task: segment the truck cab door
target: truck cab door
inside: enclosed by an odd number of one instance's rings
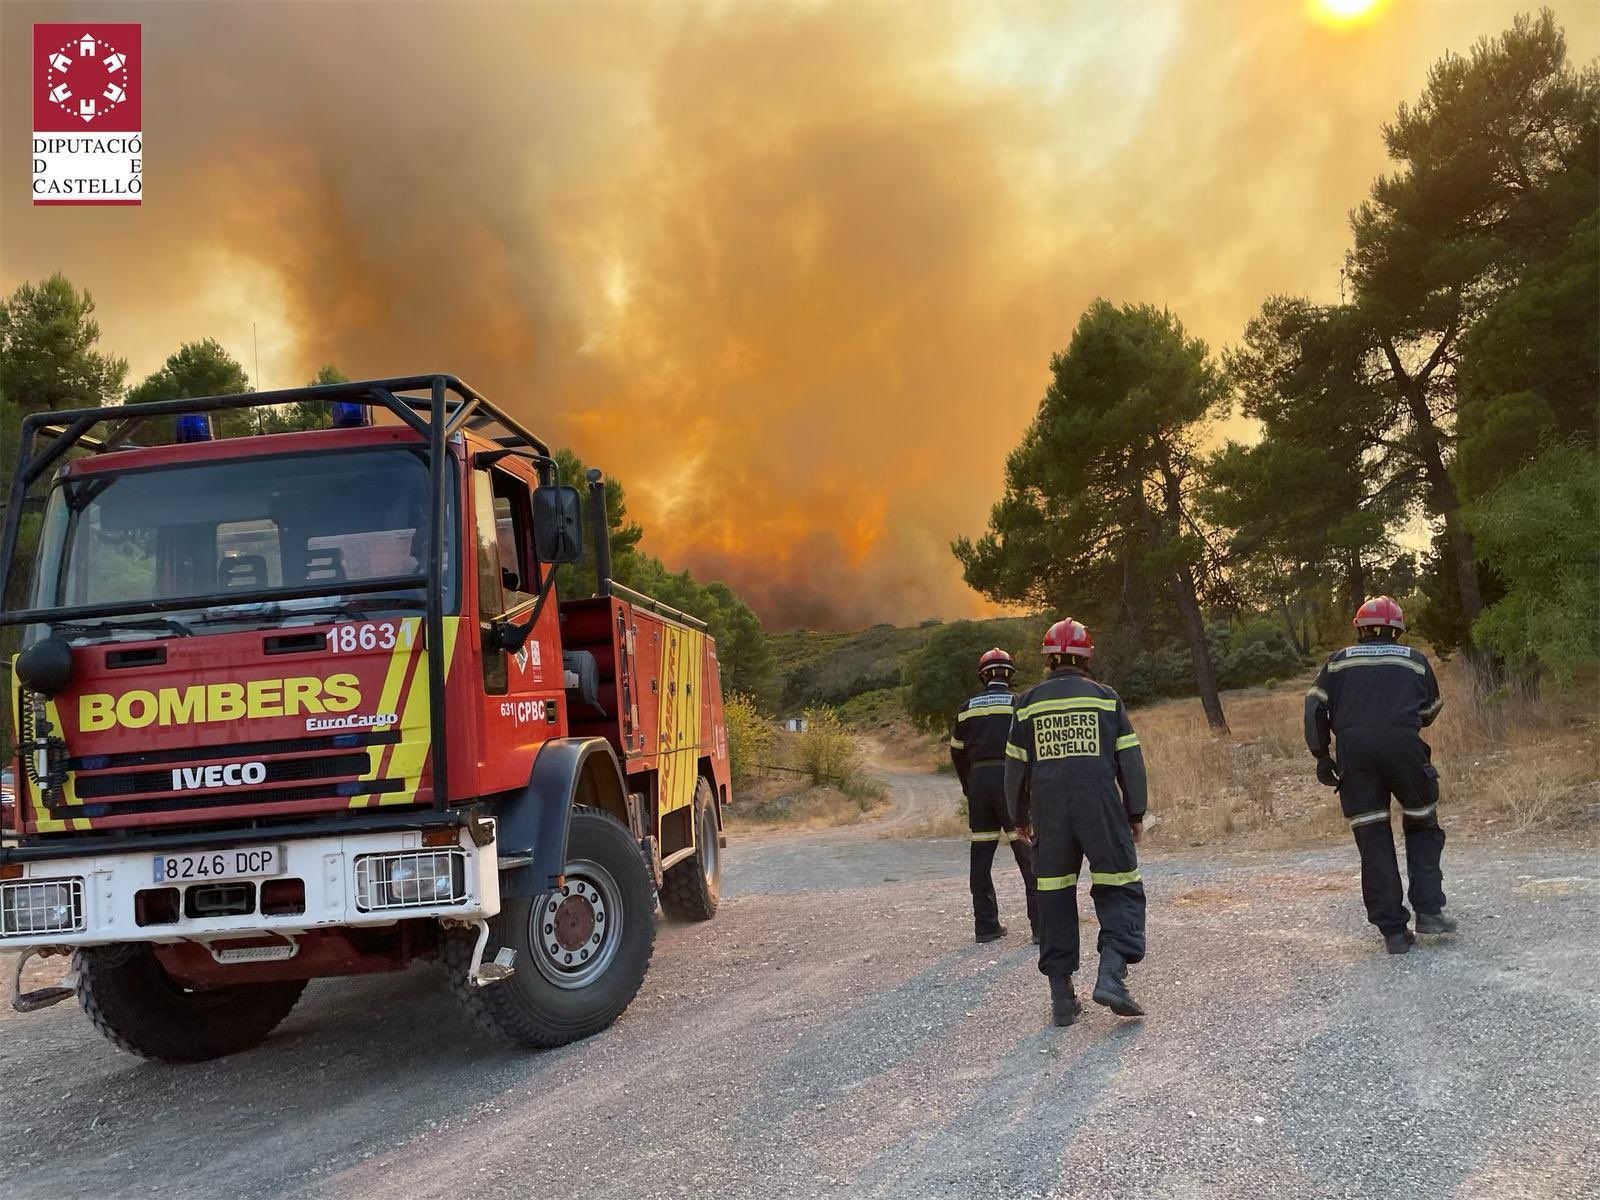
[[[481,792],[497,791],[526,785],[538,749],[546,739],[565,734],[564,682],[556,598],[552,592],[522,648],[514,654],[485,642],[482,653],[482,744],[476,748]],[[536,595],[544,577],[533,551],[531,490],[535,483],[521,472],[497,465],[473,470],[473,504],[476,535],[478,614],[483,624]]]

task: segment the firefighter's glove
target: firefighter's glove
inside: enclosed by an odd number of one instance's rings
[[[1316,771],[1318,782],[1325,786],[1332,787],[1338,787],[1340,779],[1333,759],[1325,754],[1316,758]]]
[[[1140,843],[1142,838],[1143,826],[1142,820],[1130,821],[1130,829],[1132,840],[1136,845]]]

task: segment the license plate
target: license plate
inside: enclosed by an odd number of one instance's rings
[[[215,850],[155,856],[153,862],[153,879],[156,884],[165,883],[266,877],[281,874],[285,869],[283,849],[280,845],[243,849]]]

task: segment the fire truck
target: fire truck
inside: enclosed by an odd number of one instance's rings
[[[548,445],[454,376],[434,375],[26,416],[0,544],[0,634],[9,635],[15,798],[0,814],[0,950],[17,952],[13,1006],[31,1012],[75,994],[88,1018],[120,1048],[163,1062],[201,1061],[263,1042],[314,978],[396,970],[432,958],[473,1019],[522,1047],[555,1047],[605,1029],[638,993],[653,953],[656,911],[706,921],[718,910],[729,767],[716,648],[703,623],[612,581],[602,477],[563,483]],[[325,413],[323,429],[213,437],[213,417],[289,404]],[[585,507],[597,583],[593,595],[562,597],[558,581],[582,556]],[[30,957],[71,955],[61,986],[23,987]]]

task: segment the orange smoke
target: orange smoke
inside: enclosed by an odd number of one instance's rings
[[[1215,345],[1230,339],[1269,291],[1335,293],[1347,212],[1384,164],[1377,126],[1420,87],[1429,61],[1509,22],[1513,5],[1396,4],[1359,29],[1328,30],[1295,5],[1000,6],[950,5],[273,5],[5,7],[1,286],[60,269],[96,294],[107,344],[147,372],[181,340],[247,329],[264,305],[272,385],[303,381],[324,361],[357,376],[451,369],[624,482],[650,552],[745,593],[771,627],[841,627],[981,612],[947,549],[954,535],[980,532],[1015,442],[1082,307],[1096,295],[1168,304]],[[145,21],[145,205],[135,210],[31,209],[25,196],[28,23],[96,18]],[[1564,14],[1575,52],[1592,53],[1600,20],[1579,6]]]

